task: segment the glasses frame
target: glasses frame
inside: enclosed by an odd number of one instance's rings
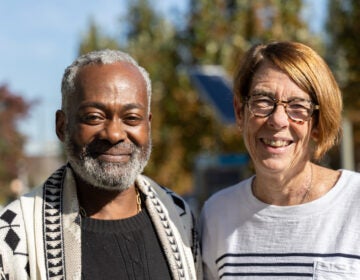
[[[284,106],[285,111],[288,117],[292,120],[299,123],[304,122],[305,122],[311,119],[315,111],[320,109],[320,106],[312,101],[307,99],[301,98],[294,98],[286,101],[278,99],[270,95],[261,93],[257,93],[259,94],[254,94],[246,97],[245,99],[245,103],[246,103],[249,109],[249,110],[255,117],[264,118],[271,116],[275,111],[278,105],[280,105]],[[308,118],[303,120],[293,118],[289,113],[287,109],[289,103],[293,102],[295,100],[304,101],[308,102],[311,106],[310,108],[310,112]],[[272,100],[273,102],[273,107],[271,111],[268,114],[264,115],[255,114],[252,110],[251,106],[249,103],[250,99],[255,96],[261,96],[266,97]]]

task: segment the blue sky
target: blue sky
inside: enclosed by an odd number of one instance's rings
[[[76,58],[78,46],[82,37],[86,32],[91,17],[98,23],[104,33],[114,36],[120,36],[122,30],[118,19],[126,13],[126,1],[122,0],[39,0],[35,1],[25,0],[0,0],[0,7],[1,14],[0,23],[0,84],[6,83],[11,91],[23,96],[27,100],[39,100],[38,104],[34,107],[29,117],[20,123],[20,129],[29,138],[25,150],[30,154],[38,154],[52,152],[59,146],[54,130],[54,114],[61,104],[60,83],[64,69]],[[177,11],[185,11],[187,0],[159,0],[155,2],[159,10],[171,16],[173,21]],[[316,2],[316,7],[310,9],[309,18],[315,19],[313,28],[318,29],[321,22],[323,0],[311,1],[306,2]]]
[[[126,1],[122,0],[72,0],[48,0],[26,1],[0,0],[0,7],[1,14],[0,23],[0,84],[6,83],[11,91],[23,96],[27,100],[39,100],[38,104],[34,107],[29,117],[20,123],[20,129],[28,137],[27,152],[33,154],[52,151],[57,148],[58,144],[54,129],[54,114],[61,104],[60,83],[64,69],[75,59],[81,38],[86,32],[91,17],[98,23],[104,33],[115,36],[120,36],[121,32],[119,18],[126,13]],[[183,10],[185,1],[166,0],[154,1],[162,4],[157,5],[160,11],[170,11]]]

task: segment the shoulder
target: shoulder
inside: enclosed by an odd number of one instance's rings
[[[207,208],[217,208],[220,206],[224,206],[230,203],[234,202],[238,203],[239,199],[246,198],[249,194],[249,190],[252,179],[252,177],[239,182],[238,184],[227,187],[217,192],[208,198],[205,202],[204,207]]]
[[[343,169],[338,171],[336,171],[340,174],[336,180],[335,185],[335,189],[340,188],[342,189],[345,188],[350,191],[351,190],[355,192],[356,192],[360,191],[360,173],[354,171]]]
[[[193,214],[189,206],[182,197],[171,190],[158,184],[148,177],[140,175],[137,179],[136,183],[139,188],[146,196],[146,202],[147,208],[156,228],[157,228],[159,238],[165,242],[165,246],[169,245],[168,250],[176,254],[176,260],[183,251],[185,259],[193,258],[193,263],[188,263],[188,273],[194,275],[190,278],[195,280],[195,274],[201,275],[201,260],[199,248],[199,241]],[[181,244],[179,248],[183,248],[180,252],[176,246],[176,243]]]
[[[8,223],[10,225],[15,218],[21,214],[20,200],[18,199],[16,199],[1,209],[0,214],[0,225],[4,223]]]
[[[140,189],[149,199],[153,201],[153,205],[156,205],[156,200],[160,201],[169,211],[176,211],[181,217],[186,216],[192,216],[192,214],[189,206],[184,199],[173,191],[168,188],[161,186],[154,181],[148,177],[142,175],[138,177],[137,182]]]
[[[341,174],[335,185],[338,188],[344,189],[345,187],[348,191],[349,195],[354,195],[359,193],[360,191],[360,173],[353,171],[342,169],[344,170],[340,170]]]
[[[35,200],[37,197],[41,197],[42,191],[42,187],[37,187],[32,190],[28,193],[24,194],[1,209],[0,214],[0,235],[5,233],[8,235],[7,229],[11,229],[10,233],[14,233],[25,231],[25,227],[30,224],[31,224],[34,218]]]
[[[341,173],[341,177],[339,178],[345,179],[350,181],[359,182],[360,180],[360,173],[358,172],[353,171],[344,169],[338,171],[342,172]]]
[[[0,210],[0,216],[5,212],[9,213],[10,212],[14,212],[18,214],[16,215],[22,215],[20,214],[24,211],[31,211],[29,207],[32,205],[36,197],[42,196],[42,192],[43,188],[42,186],[39,186],[26,193],[22,195],[17,199],[13,201],[4,207]]]
[[[34,202],[37,196],[41,196],[42,191],[42,187],[37,187],[30,192],[23,195],[17,199],[13,201],[6,206],[0,211],[0,236],[4,231],[1,232],[2,229],[10,228],[15,232],[24,230],[24,227],[32,221],[34,213]]]

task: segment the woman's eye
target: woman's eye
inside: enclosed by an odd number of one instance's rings
[[[306,102],[298,101],[292,101],[294,102],[289,102],[289,108],[295,110],[309,110],[310,108],[310,103]]]
[[[289,107],[292,109],[296,110],[297,109],[301,110],[304,109],[308,109],[302,104],[291,104]]]
[[[274,103],[272,100],[266,99],[257,99],[259,100],[255,100],[254,103],[255,106],[264,107],[272,107]]]

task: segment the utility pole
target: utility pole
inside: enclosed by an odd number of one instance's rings
[[[341,144],[341,168],[355,171],[355,164],[354,159],[355,157],[354,153],[353,134],[353,130],[352,123],[348,118],[344,116],[343,119],[342,124],[343,132],[343,136]]]

